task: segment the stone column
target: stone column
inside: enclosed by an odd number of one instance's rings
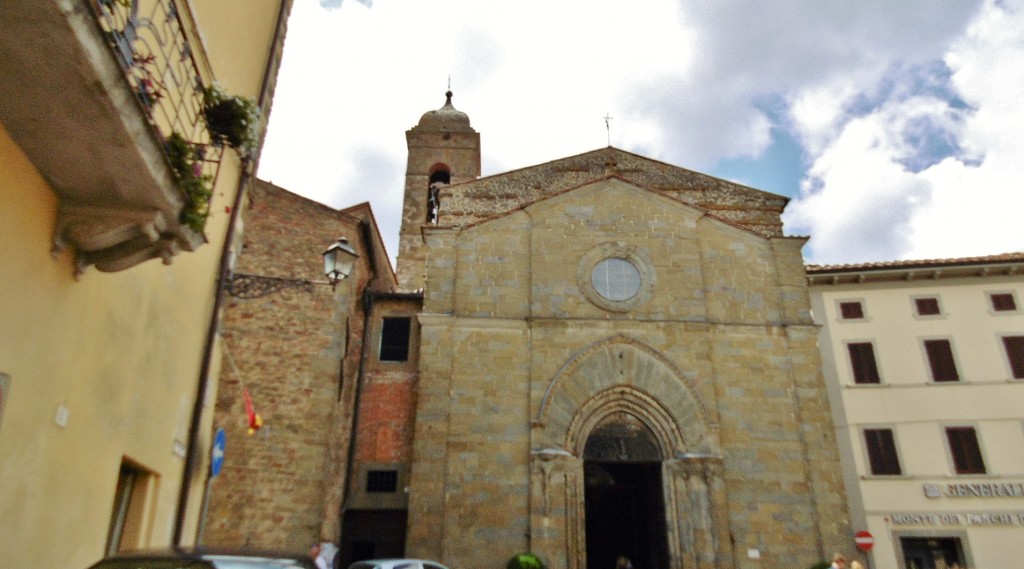
[[[683,567],[695,567],[699,569],[731,569],[733,565],[729,553],[727,504],[725,500],[722,463],[720,458],[713,456],[688,456],[670,461],[666,470],[671,472],[679,501],[675,510],[678,520],[673,536],[678,536],[679,559]]]
[[[544,560],[550,569],[578,569],[584,566],[585,547],[580,530],[583,525],[583,464],[582,460],[561,449],[545,449],[531,453],[530,478],[531,505],[530,510],[530,549]]]
[[[724,470],[724,463],[720,457],[705,461],[704,475],[711,502],[710,507],[714,548],[717,553],[717,568],[722,569],[733,569],[735,565],[732,551],[729,528],[728,503],[725,489]]]

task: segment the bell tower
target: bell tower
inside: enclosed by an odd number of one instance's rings
[[[425,254],[421,231],[422,226],[436,224],[444,217],[443,188],[449,185],[472,180],[479,177],[481,159],[479,134],[471,127],[468,115],[454,108],[452,104],[452,91],[447,91],[444,107],[424,113],[418,124],[406,132],[408,152],[402,222],[397,263],[397,275],[400,287],[405,290],[415,290],[423,287]]]

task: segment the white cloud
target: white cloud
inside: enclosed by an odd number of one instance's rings
[[[920,254],[949,207],[962,195],[961,184],[987,184],[978,197],[1017,204],[1005,189],[1019,157],[1022,22],[1019,3],[986,2],[979,17],[980,0],[835,1],[789,0],[768,5],[668,0],[643,0],[626,5],[612,0],[572,0],[493,3],[474,0],[376,0],[372,2],[296,0],[260,176],[337,208],[371,200],[391,255],[395,255],[406,153],[404,134],[428,110],[440,108],[450,75],[456,108],[468,113],[482,140],[485,175],[539,163],[605,146],[608,136],[602,116],[611,113],[611,144],[691,169],[707,169],[725,157],[758,156],[771,143],[771,128],[788,128],[803,145],[809,162],[804,194],[792,202],[786,225],[793,232],[814,234],[808,253],[825,262]],[[953,158],[942,161],[928,145],[933,137],[947,137]],[[999,245],[971,238],[975,251],[996,249]],[[851,246],[864,230],[873,237]],[[953,92],[968,106],[948,99]]]
[[[980,255],[1024,249],[1024,232],[1018,219],[1024,207],[1024,192],[1020,181],[1024,172],[1024,149],[1018,141],[1024,125],[1020,94],[1024,78],[1024,11],[1021,6],[989,2],[964,35],[950,46],[944,60],[951,73],[948,87],[956,99],[937,98],[908,80],[870,111],[852,110],[857,93],[852,93],[848,83],[840,82],[797,97],[792,110],[814,159],[800,197],[791,203],[785,219],[790,226],[811,234],[810,256],[813,261],[832,263]],[[938,148],[947,150],[947,156],[927,156]],[[821,109],[827,109],[835,116],[831,121]]]

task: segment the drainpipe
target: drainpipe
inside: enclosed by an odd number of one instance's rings
[[[179,495],[172,545],[180,548],[183,534],[192,479],[200,462],[198,451],[203,409],[210,380],[210,370],[226,287],[230,279],[230,250],[245,191],[245,185],[252,178],[246,171],[250,161],[246,160],[243,164],[243,174],[240,180],[233,205],[221,257],[216,284],[214,305],[206,336],[196,396],[193,405],[186,454]]]
[[[193,405],[187,445],[171,545],[177,548],[181,546],[192,480],[195,476],[200,459],[198,452],[203,409],[210,381],[210,372],[213,353],[219,327],[224,296],[231,274],[231,249],[238,221],[241,214],[246,185],[250,183],[259,162],[246,157],[241,164],[242,173],[237,188],[221,253],[214,295],[214,304],[205,339],[196,395]],[[283,41],[292,0],[281,0],[274,36],[265,69],[258,102],[259,109],[264,109],[271,86],[271,81],[279,67],[278,57]]]

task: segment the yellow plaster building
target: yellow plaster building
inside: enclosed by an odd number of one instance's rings
[[[41,0],[5,3],[0,15],[0,281],[0,502],[3,510],[0,558],[9,567],[84,567],[112,550],[192,542],[199,523],[209,448],[209,425],[217,371],[215,321],[235,209],[259,150],[244,144],[245,137],[258,144],[264,123],[246,125],[230,120],[218,126],[202,89],[218,83],[223,91],[255,101],[264,118],[269,113],[290,0],[180,1]]]

